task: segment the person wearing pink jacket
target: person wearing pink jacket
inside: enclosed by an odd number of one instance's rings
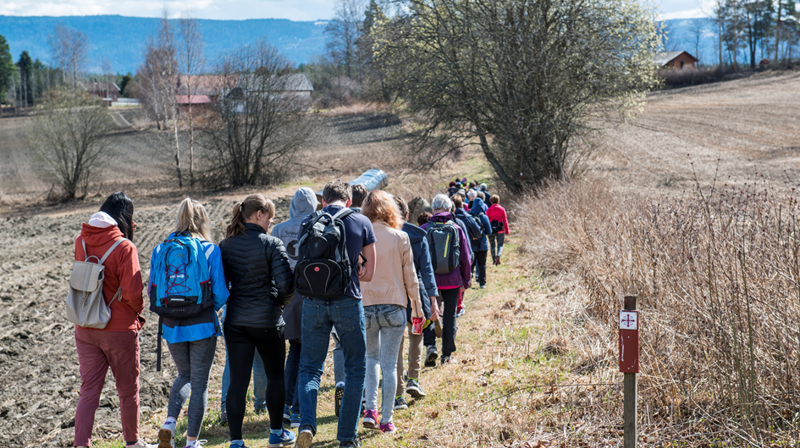
[[[501,265],[500,258],[502,254],[505,236],[509,234],[509,228],[506,210],[500,204],[500,199],[499,195],[495,194],[490,197],[491,205],[485,213],[490,221],[492,228],[492,232],[489,236],[490,247],[490,251],[494,265]]]

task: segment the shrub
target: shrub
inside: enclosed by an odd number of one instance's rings
[[[663,79],[665,87],[680,87],[697,85],[721,81],[725,75],[725,70],[717,66],[710,68],[695,68],[673,69],[659,69],[658,76]]]

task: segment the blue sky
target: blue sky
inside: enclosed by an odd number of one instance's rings
[[[235,20],[254,18],[282,18],[307,21],[322,19],[330,19],[334,13],[336,0],[181,0],[54,0],[0,0],[0,15],[21,16],[54,16],[115,14],[124,16],[159,17],[166,4],[172,16],[177,16],[191,5],[191,14],[197,18]],[[711,14],[713,0],[664,0],[659,3],[663,19],[701,17]]]

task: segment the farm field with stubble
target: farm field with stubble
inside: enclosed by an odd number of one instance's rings
[[[552,303],[578,293],[567,273],[543,276],[533,265],[520,237],[512,236],[503,266],[489,268],[489,287],[482,291],[475,288],[467,292],[467,314],[459,320],[457,363],[441,368],[425,368],[421,380],[429,396],[395,415],[400,434],[391,437],[361,431],[365,447],[462,446],[621,446],[621,435],[615,425],[592,420],[580,410],[598,407],[621,418],[622,406],[611,399],[621,392],[621,378],[613,364],[593,363],[586,353],[570,344],[570,334],[561,328],[567,319]],[[107,194],[126,188],[137,205],[135,239],[143,272],[148,272],[150,252],[170,231],[178,201],[190,192],[175,189],[161,150],[149,139],[152,131],[135,127],[135,112],[125,113],[131,128],[119,122],[120,155],[112,159],[84,203],[50,205],[43,200],[50,186],[37,175],[24,151],[25,118],[0,118],[0,350],[0,446],[66,446],[72,442],[74,412],[80,383],[72,329],[65,319],[62,302],[71,265],[73,241],[81,226]],[[644,108],[629,124],[607,127],[601,147],[586,176],[607,178],[613,189],[641,192],[653,198],[678,196],[694,186],[694,175],[705,186],[717,178],[739,185],[764,175],[781,187],[788,178],[796,185],[800,148],[800,75],[789,73],[653,93]],[[467,151],[462,158],[426,175],[412,172],[399,160],[397,134],[401,121],[394,115],[374,111],[326,118],[326,129],[313,147],[305,148],[295,180],[276,187],[190,193],[206,205],[214,225],[214,236],[220,239],[234,201],[253,191],[263,192],[277,203],[276,223],[286,218],[291,195],[299,184],[318,188],[333,177],[351,178],[367,168],[384,168],[390,175],[389,191],[409,197],[418,193],[428,198],[455,175],[492,181],[488,166],[478,153]],[[145,311],[148,323],[141,333],[142,375],[142,436],[152,441],[163,419],[174,367],[165,351],[163,372],[155,373],[155,315]],[[96,420],[95,447],[122,446],[116,392],[109,372]],[[219,390],[225,347],[219,340],[209,393],[209,405],[203,437],[214,447],[226,446],[227,430],[219,425]],[[314,446],[335,447],[336,421],[332,411],[333,391],[328,365],[320,396],[320,430]],[[267,447],[268,417],[255,415],[249,407],[244,427],[249,447]],[[516,233],[514,198],[504,198]],[[655,432],[642,432],[646,442]]]

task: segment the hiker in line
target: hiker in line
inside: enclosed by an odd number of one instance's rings
[[[483,235],[481,226],[478,222],[469,212],[464,209],[463,198],[461,195],[456,195],[450,198],[454,205],[453,210],[455,221],[464,231],[468,238],[471,242]],[[457,307],[457,317],[461,317],[465,311],[463,303],[464,295],[463,287],[459,294],[459,299]],[[470,244],[467,249],[470,253],[470,258],[472,261],[471,267],[475,265],[475,255]]]
[[[456,184],[456,182],[450,182],[449,187],[447,190],[447,196],[450,197],[454,195],[455,194],[457,194],[460,188]]]
[[[197,442],[207,407],[208,382],[215,355],[217,336],[221,335],[217,312],[227,301],[229,293],[223,272],[220,249],[212,243],[208,214],[202,204],[187,197],[179,204],[175,228],[166,241],[153,248],[149,281],[152,301],[155,292],[153,288],[157,285],[170,285],[166,277],[176,272],[170,270],[158,272],[153,267],[158,265],[158,258],[169,257],[166,253],[172,244],[184,244],[173,239],[180,236],[194,240],[197,250],[196,256],[207,260],[208,278],[200,278],[188,269],[181,273],[186,276],[180,283],[199,285],[206,280],[210,280],[212,287],[213,303],[195,315],[181,319],[162,316],[162,333],[178,372],[170,391],[167,418],[159,433],[159,448],[173,448],[178,416],[190,394],[185,447],[200,447]]]
[[[361,213],[361,209],[363,204],[369,193],[366,188],[362,185],[358,184],[359,185],[351,185],[351,192],[352,195],[351,200],[351,204],[350,208],[359,213]]]
[[[414,263],[412,250],[408,235],[401,230],[403,223],[399,210],[392,196],[380,189],[370,193],[364,204],[363,213],[372,222],[376,239],[376,271],[371,281],[362,283],[367,346],[366,356],[367,366],[365,392],[367,401],[362,425],[367,428],[378,428],[385,433],[395,433],[397,428],[392,422],[397,384],[397,359],[407,323],[407,306],[410,301],[412,318],[424,319],[420,297],[420,288]],[[381,414],[379,419],[377,409],[379,380],[382,376]]]
[[[435,282],[434,273],[425,231],[411,223],[403,222],[402,229],[408,236],[412,251],[414,264],[419,284],[420,299],[427,324],[432,327],[438,318],[438,290]],[[404,396],[407,391],[415,399],[423,399],[426,395],[420,384],[420,376],[423,348],[423,335],[412,333],[412,308],[411,299],[407,298],[407,329],[409,336],[407,382],[404,382],[404,355],[404,338],[400,346],[397,363],[397,386],[394,409],[398,410],[407,409],[408,404]],[[406,202],[398,196],[394,198],[404,222],[408,220],[409,212]]]
[[[456,311],[460,287],[469,288],[471,279],[470,258],[469,250],[465,250],[470,244],[468,239],[462,228],[453,222],[454,216],[450,211],[453,206],[452,201],[446,196],[442,194],[435,196],[431,204],[434,214],[423,227],[428,233],[430,242],[433,230],[445,231],[452,236],[450,246],[447,246],[447,253],[454,253],[454,244],[456,233],[460,248],[459,259],[453,261],[453,265],[448,264],[446,268],[437,264],[443,256],[440,252],[433,252],[444,248],[430,248],[435,271],[444,273],[435,273],[435,279],[438,289],[439,308],[443,317],[442,346],[442,354],[441,361],[442,365],[450,363],[452,359],[452,353],[456,351],[455,339],[457,330]],[[434,362],[438,356],[436,348],[435,331],[429,326],[429,330],[425,333],[424,342],[427,347],[426,365],[431,358]]]
[[[102,330],[75,326],[75,341],[78,357],[81,381],[80,394],[75,414],[75,431],[74,446],[87,448],[91,443],[95,415],[109,366],[112,370],[119,400],[123,437],[126,447],[144,448],[154,446],[146,444],[139,438],[140,405],[139,388],[140,356],[139,333],[146,320],[140,315],[144,308],[142,276],[140,269],[137,250],[133,242],[135,226],[133,220],[134,204],[126,194],[118,192],[108,197],[100,208],[99,212],[92,215],[88,223],[84,223],[74,246],[74,260],[83,261],[96,256],[104,267],[103,296],[110,309],[110,319]]]
[[[234,206],[232,220],[226,230],[226,237],[220,244],[225,277],[230,285],[230,294],[224,326],[224,334],[230,361],[231,383],[227,398],[227,403],[231,448],[243,447],[242,424],[245,411],[247,389],[255,350],[260,354],[267,378],[267,410],[270,421],[269,447],[288,446],[294,443],[295,437],[293,433],[282,428],[282,414],[285,398],[284,366],[285,356],[282,309],[291,303],[294,293],[294,283],[289,260],[281,240],[267,234],[275,213],[275,205],[259,194],[249,196]]]
[[[492,234],[492,229],[491,224],[486,214],[488,208],[478,195],[477,191],[473,190],[468,193],[472,204],[469,213],[473,216],[480,226],[482,232],[480,237],[471,241],[472,249],[475,254],[475,261],[474,263],[476,279],[481,289],[485,288],[486,282],[486,264],[489,248],[487,236]]]
[[[488,188],[486,183],[481,183],[478,188],[478,192],[479,191],[483,193],[485,197],[481,199],[483,199],[485,203],[489,203],[493,195],[492,194],[488,192]]]
[[[285,382],[285,396],[283,416],[284,422],[296,429],[300,424],[300,415],[298,385],[297,379],[298,375],[301,349],[301,324],[303,299],[296,291],[291,303],[284,309],[283,316],[285,322],[284,333],[284,339],[289,341],[289,351],[286,358],[286,365],[284,370]],[[282,241],[288,254],[290,267],[294,269],[298,259],[299,235],[300,225],[305,217],[316,211],[318,204],[316,194],[310,188],[302,187],[296,191],[291,202],[289,219],[273,227],[272,235]]]
[[[491,196],[490,201],[492,205],[486,210],[486,215],[490,221],[492,229],[492,233],[489,238],[491,254],[494,265],[500,265],[505,236],[509,234],[509,226],[506,211],[500,204],[500,196],[496,194]]]
[[[299,379],[301,423],[297,443],[297,448],[309,448],[317,429],[316,413],[320,379],[329,344],[331,330],[335,324],[343,350],[346,380],[338,423],[337,438],[342,448],[357,447],[356,433],[364,388],[366,357],[366,337],[360,281],[370,281],[375,271],[375,236],[371,222],[364,216],[351,210],[351,190],[349,184],[336,179],[324,187],[322,213],[313,214],[305,219],[301,233],[300,258],[295,269],[298,289],[304,297],[302,321],[302,346]],[[333,268],[351,273],[349,278],[337,277],[335,282],[327,282],[328,274]],[[326,232],[334,227],[339,228],[338,220],[344,229],[342,233]],[[311,239],[319,250],[307,250]],[[328,242],[346,250],[334,250]]]

